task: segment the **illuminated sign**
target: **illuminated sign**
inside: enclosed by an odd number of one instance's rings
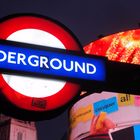
[[[139,100],[137,95],[130,95],[130,99],[128,94],[121,93],[115,92],[110,92],[104,91],[100,93],[94,92],[92,94],[88,94],[79,100],[73,105],[69,111],[70,116],[69,114],[70,127],[69,125],[70,133],[70,140],[73,140],[77,138],[81,140],[86,138],[89,136],[94,139],[96,135],[100,135],[107,134],[111,132],[118,132],[118,136],[119,136],[119,131],[120,129],[124,129],[131,126],[136,126],[134,125],[140,124],[140,117],[139,119],[140,110],[138,110],[139,106],[139,105],[135,102]],[[125,104],[129,101],[128,100],[124,100],[119,97],[125,97],[125,99],[134,100],[132,104]],[[140,135],[139,130],[140,132],[140,126],[135,128],[135,135],[139,134],[140,137]],[[122,104],[120,104],[120,100],[121,100],[126,103]],[[120,139],[118,140],[123,140],[123,137],[118,137]],[[124,130],[124,135],[126,135],[126,133]]]
[[[121,32],[107,36],[106,36],[102,38],[92,42],[84,47],[84,49],[87,54],[91,54],[101,56],[105,56],[109,58],[107,59],[114,61],[130,63],[135,64],[140,64],[139,54],[140,50],[140,29],[135,29],[137,30],[132,30]]]
[[[103,56],[107,57],[110,61],[106,62],[108,63],[107,73],[108,71],[107,80],[107,85],[104,89],[104,90],[111,91],[115,91],[125,93],[135,94],[139,94],[140,92],[139,81],[140,83],[140,56],[139,58],[140,50],[140,29],[135,29],[137,30],[130,30],[117,33],[107,36],[106,36],[95,41],[93,41],[84,47],[84,50],[86,54],[101,56]]]
[[[3,96],[10,102],[19,108],[31,111],[49,111],[57,109],[64,106],[72,100],[78,93],[80,89],[80,85],[76,83],[69,82],[64,80],[53,79],[47,78],[40,78],[30,77],[25,75],[7,74],[0,74],[0,90]],[[15,15],[7,17],[1,20],[0,25],[0,39],[13,41],[38,45],[48,46],[53,48],[57,48],[67,50],[82,51],[82,47],[77,39],[65,26],[58,22],[49,18],[40,15],[24,14],[18,15]],[[22,49],[22,53],[17,51],[21,49],[14,48],[10,51],[8,56],[7,52],[1,45],[1,51],[0,55],[1,59],[1,64],[6,62],[5,57],[7,57],[10,62],[7,66],[13,67],[13,65],[18,66],[14,68],[16,68],[27,69],[30,67],[32,70],[37,69],[36,64],[37,66],[37,52],[31,51],[26,48]],[[19,57],[20,65],[15,63],[15,57]],[[25,54],[29,61],[26,60],[24,61]],[[55,65],[53,58],[52,65]],[[41,68],[43,72],[44,68]],[[29,51],[31,52],[26,52],[26,50]],[[45,59],[48,57],[44,54],[46,57]],[[39,57],[39,59],[44,57]],[[40,67],[39,68],[40,71]]]
[[[1,42],[0,49],[0,66],[1,70],[3,69],[10,70],[9,73],[12,69],[15,73],[17,72],[15,71],[24,72],[23,75],[26,72],[30,72],[32,75],[33,73],[48,77],[50,75],[54,77],[59,76],[69,78],[79,79],[90,80],[104,81],[105,79],[106,72],[105,65],[105,61],[103,58],[97,57],[87,57],[83,55],[77,55],[71,52],[62,52],[62,50],[55,51],[47,50],[47,48],[44,50],[38,49],[42,47],[40,45],[38,48],[34,49],[36,47],[31,47],[30,43],[26,48],[21,45],[10,45],[2,44]]]

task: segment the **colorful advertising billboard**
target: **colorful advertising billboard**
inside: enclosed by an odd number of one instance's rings
[[[93,136],[93,138],[97,137],[99,138],[103,137],[106,139],[115,139],[114,135],[110,135],[110,138],[109,137],[109,133],[116,134],[118,130],[118,138],[121,130],[125,132],[125,129],[131,126],[140,124],[140,97],[139,95],[134,95],[124,93],[118,92],[111,92],[103,91],[100,93],[93,93],[84,97],[72,106],[70,113],[70,140],[74,140],[87,139]],[[84,50],[86,54],[102,56],[106,56],[109,60],[118,62],[135,64],[140,65],[140,29],[135,30],[126,31],[107,36],[92,42],[84,47]],[[120,85],[120,83],[116,83],[116,87]],[[126,83],[129,81],[124,79]],[[115,74],[119,76],[118,72]],[[113,133],[113,129],[115,132]],[[127,68],[126,71],[127,74]],[[131,73],[128,74],[131,75]]]
[[[135,125],[140,124],[140,96],[121,93],[111,92],[105,92],[105,91],[101,93],[94,93],[83,98],[73,105],[70,111],[70,140],[78,140],[91,136],[100,138],[104,136],[104,137],[108,137],[109,130],[114,129],[112,130],[116,129],[118,130],[127,128],[127,127]]]
[[[95,55],[104,56],[108,58],[109,60],[122,62],[136,64],[140,64],[140,29],[136,29],[138,30],[131,30],[118,33],[108,36],[102,38],[96,41],[94,41],[84,47],[84,50],[86,54],[91,54]]]

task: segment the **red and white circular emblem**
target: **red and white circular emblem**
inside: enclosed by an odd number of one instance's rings
[[[33,78],[24,76],[14,75],[0,74],[0,88],[2,92],[7,99],[9,101],[13,104],[20,108],[33,111],[47,111],[56,109],[68,103],[78,92],[80,88],[80,85],[65,81],[55,80],[37,78]],[[22,15],[18,16],[15,16],[11,18],[4,20],[0,23],[0,39],[2,39],[14,41],[39,45],[48,46],[55,48],[67,49],[70,50],[81,51],[80,45],[76,38],[70,33],[68,29],[64,27],[59,23],[49,18],[45,18],[41,16],[31,15]]]

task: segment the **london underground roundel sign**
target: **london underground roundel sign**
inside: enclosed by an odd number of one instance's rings
[[[20,108],[31,111],[47,111],[54,110],[66,104],[79,92],[80,86],[77,84],[65,81],[56,80],[52,79],[45,79],[23,76],[16,75],[0,74],[0,89],[8,101]],[[81,51],[80,44],[70,31],[65,27],[59,23],[49,18],[44,17],[35,15],[31,15],[20,15],[11,17],[1,21],[0,26],[0,39],[20,42],[39,45],[47,46],[55,48],[58,48],[70,50]]]

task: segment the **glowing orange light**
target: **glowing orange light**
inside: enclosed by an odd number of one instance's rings
[[[140,64],[140,29],[136,29],[138,30],[132,30],[118,33],[108,36],[102,38],[96,41],[92,42],[84,47],[84,49],[85,53],[90,54],[98,55],[100,56],[104,56],[108,57],[109,60],[118,61],[123,62],[136,64]]]

